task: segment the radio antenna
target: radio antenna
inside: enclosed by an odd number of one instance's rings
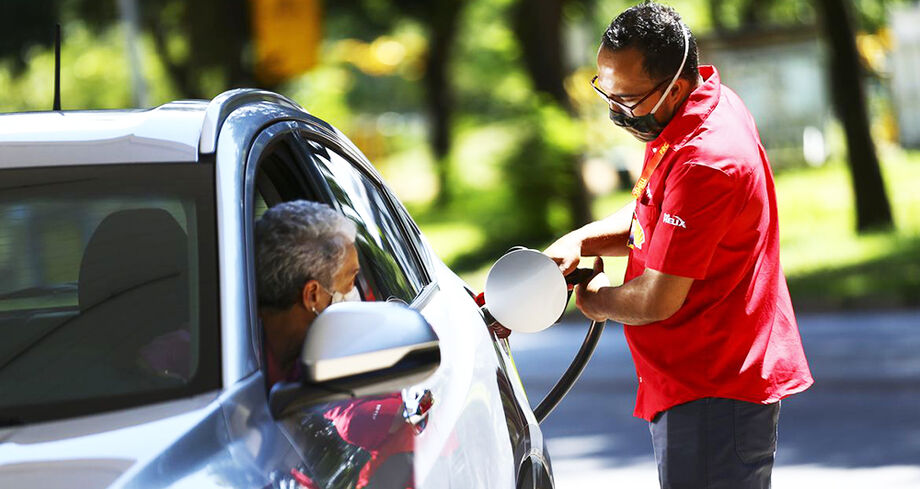
[[[54,90],[53,111],[61,111],[60,88],[60,79],[61,35],[61,27],[59,23],[55,27],[54,45],[55,53],[54,76]]]

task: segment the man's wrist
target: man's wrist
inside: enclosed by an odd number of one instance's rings
[[[583,256],[583,249],[584,243],[586,239],[586,234],[582,228],[573,231],[566,235],[565,239],[574,247],[578,250],[579,256]]]
[[[597,300],[601,307],[601,313],[598,315],[602,316],[604,321],[611,319],[615,312],[612,310],[613,300],[613,296],[616,292],[616,287],[608,285],[600,288],[597,293]]]

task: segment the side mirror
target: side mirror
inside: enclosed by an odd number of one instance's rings
[[[440,364],[440,349],[436,334],[420,313],[403,305],[383,302],[347,302],[332,305],[317,317],[308,329],[301,356],[304,377],[302,383],[278,383],[271,389],[270,406],[273,417],[278,418],[307,405],[338,399],[379,394],[397,391],[421,381],[433,373]]]

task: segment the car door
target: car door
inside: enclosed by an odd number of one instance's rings
[[[271,476],[280,487],[341,488],[378,486],[397,487],[393,483],[400,480],[406,484],[400,487],[411,487],[412,468],[411,459],[411,428],[403,421],[401,396],[399,392],[344,401],[317,403],[275,422],[301,461]],[[301,140],[293,135],[294,122],[283,122],[270,127],[257,137],[250,159],[252,166],[248,169],[251,197],[247,203],[254,221],[270,207],[282,202],[299,199],[326,200],[327,190],[320,177],[311,173],[308,157]],[[385,293],[390,297],[407,297],[411,294],[408,279],[390,274],[365,274],[358,279],[358,288],[365,300],[373,300]],[[253,317],[254,327],[253,341],[261,357],[262,377],[266,378],[262,333],[257,320]],[[370,256],[380,250],[362,246],[363,261],[382,262],[379,256]],[[267,397],[270,386],[266,385],[263,395]],[[247,239],[252,250],[250,233]]]
[[[358,226],[358,245],[362,271],[359,284],[365,300],[399,300],[421,312],[438,334],[441,346],[441,365],[432,377],[403,391],[401,397],[417,416],[401,427],[411,426],[413,435],[410,461],[416,487],[514,487],[515,465],[497,381],[502,377],[492,342],[476,306],[453,274],[443,273],[443,265],[426,257],[427,252],[408,236],[407,222],[400,219],[398,205],[373,168],[344,142],[304,130],[300,135],[313,167],[307,170],[318,175],[327,188],[326,201],[337,207]],[[428,406],[426,413],[419,414],[417,408]]]

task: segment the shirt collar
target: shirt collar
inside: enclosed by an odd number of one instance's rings
[[[283,370],[281,364],[275,360],[270,348],[266,345],[265,348],[265,359],[267,367],[267,372],[269,388],[276,383],[282,381],[289,382],[299,380],[302,374],[301,363],[301,359],[299,356],[291,367],[286,371]]]
[[[672,148],[677,149],[686,143],[707,118],[717,105],[720,98],[720,92],[721,82],[718,72],[713,65],[703,65],[698,68],[703,81],[687,98],[678,109],[674,116],[657,138],[649,143],[650,147],[658,147],[666,141]]]

